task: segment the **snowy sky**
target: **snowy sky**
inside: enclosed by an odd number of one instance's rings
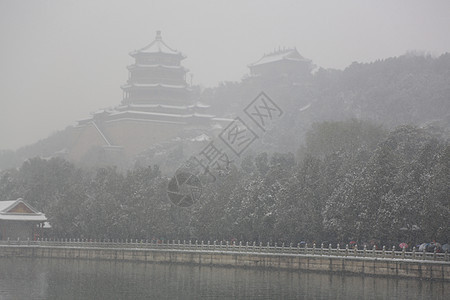
[[[300,53],[321,67],[343,69],[353,61],[366,62],[403,54],[408,51],[423,51],[436,55],[450,51],[450,0],[344,0],[260,0],[193,0],[189,1],[159,0],[0,0],[0,149],[13,149],[32,143],[68,126],[98,109],[118,105],[123,97],[120,86],[126,82],[128,76],[126,66],[133,62],[128,52],[144,47],[154,39],[156,30],[161,30],[164,42],[188,56],[184,64],[193,74],[194,84],[212,88],[222,81],[239,81],[248,71],[247,66],[275,48],[296,46]]]

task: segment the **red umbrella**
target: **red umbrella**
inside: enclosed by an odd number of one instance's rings
[[[349,244],[351,245],[356,244],[356,241],[350,241]]]
[[[408,244],[407,244],[403,242],[404,243],[400,243],[399,246],[401,249],[405,249],[408,248]]]

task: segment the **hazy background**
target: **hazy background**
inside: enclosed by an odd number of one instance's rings
[[[194,83],[206,87],[214,86],[223,81],[239,81],[248,71],[247,66],[275,48],[296,46],[300,53],[321,67],[343,69],[353,61],[364,62],[401,55],[410,50],[423,51],[436,55],[450,51],[450,1],[443,0],[425,1],[418,0],[376,1],[351,0],[341,1],[215,1],[208,0],[190,1],[105,1],[31,1],[0,0],[0,149],[14,149],[46,137],[52,132],[60,130],[100,108],[118,105],[123,97],[120,86],[126,82],[128,76],[126,66],[132,63],[132,58],[127,55],[130,51],[144,47],[154,39],[156,30],[162,30],[163,39],[172,47],[181,51],[189,57],[183,63],[193,74]]]

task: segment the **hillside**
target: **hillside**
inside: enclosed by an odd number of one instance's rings
[[[351,119],[367,120],[390,129],[405,124],[431,128],[447,135],[450,130],[450,52],[437,57],[409,54],[368,63],[353,63],[344,70],[319,69],[309,76],[288,76],[276,73],[257,77],[247,77],[239,82],[225,82],[214,88],[205,89],[200,96],[200,101],[210,104],[213,114],[223,117],[234,117],[241,114],[244,107],[263,89],[285,112],[276,129],[266,134],[261,144],[265,151],[297,151],[304,141],[305,135],[313,123],[325,121],[337,121]],[[21,148],[15,152],[9,151],[0,151],[0,169],[16,167],[28,158],[38,156],[44,157],[57,156],[64,157],[64,153],[71,145],[70,128],[68,128],[34,144]]]

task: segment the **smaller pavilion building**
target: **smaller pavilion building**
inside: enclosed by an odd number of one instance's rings
[[[311,75],[311,72],[314,67],[310,59],[305,58],[298,52],[296,48],[281,48],[269,54],[265,54],[262,58],[248,66],[250,70],[250,77],[264,77],[268,78],[279,77],[295,79],[300,79]]]
[[[29,239],[33,240],[35,236],[39,231],[39,230],[47,219],[44,214],[38,211],[25,202],[21,197],[20,199],[8,201],[0,201],[0,240],[18,240],[16,239],[25,240]]]

